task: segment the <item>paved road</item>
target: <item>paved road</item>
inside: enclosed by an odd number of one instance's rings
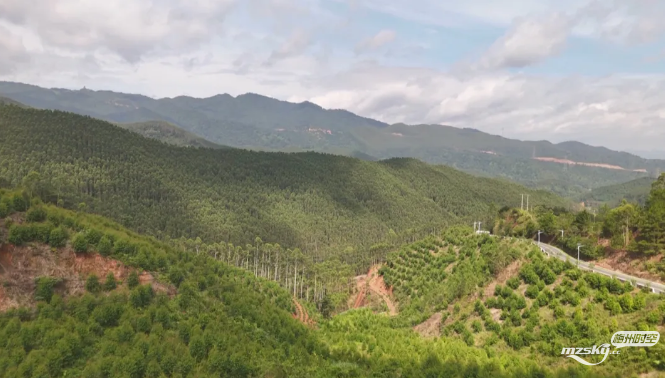
[[[601,267],[593,266],[589,263],[580,260],[579,265],[580,269],[588,270],[605,275],[610,277],[614,277],[622,281],[628,281],[636,283],[640,287],[649,287],[655,293],[665,293],[665,285],[660,283],[651,281],[633,276],[620,272],[607,269]],[[540,243],[539,246],[541,250],[549,256],[552,256],[560,259],[564,261],[568,260],[577,266],[577,259],[570,256],[560,249],[545,243]],[[538,242],[534,243],[538,246]]]

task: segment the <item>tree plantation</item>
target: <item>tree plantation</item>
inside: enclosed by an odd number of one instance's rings
[[[318,153],[272,153],[223,148],[179,147],[149,139],[109,123],[70,113],[0,105],[0,378],[55,377],[111,378],[214,377],[393,377],[398,378],[447,377],[652,377],[665,370],[663,341],[650,348],[627,348],[590,368],[560,354],[563,348],[601,346],[618,330],[664,330],[665,298],[609,277],[581,271],[569,262],[548,258],[529,240],[538,236],[571,252],[583,243],[584,259],[598,259],[620,252],[633,257],[648,273],[665,275],[659,256],[665,251],[665,174],[658,179],[642,205],[626,201],[594,211],[582,210],[551,193],[530,190],[502,180],[474,177],[451,169],[404,158],[370,161]],[[176,139],[171,129],[147,124],[146,132],[159,131]],[[475,233],[472,223],[480,222],[495,235]],[[530,209],[519,209],[522,194],[529,195]]]
[[[430,166],[412,159],[395,159],[379,162],[369,162],[351,158],[314,153],[264,153],[230,149],[220,150],[175,147],[144,138],[108,123],[70,113],[5,106],[0,107],[0,186],[24,185],[31,194],[39,194],[44,200],[67,208],[105,215],[136,231],[152,235],[162,240],[186,238],[195,246],[198,237],[219,256],[256,267],[258,256],[271,259],[270,271],[274,273],[274,265],[300,259],[340,267],[341,273],[362,271],[387,251],[384,245],[397,245],[441,230],[445,225],[478,220],[491,221],[498,207],[518,204],[522,193],[530,193],[532,203],[565,206],[566,202],[552,194],[528,191],[518,185],[496,180],[476,178],[443,166]],[[249,256],[241,257],[235,252],[239,246]],[[259,245],[248,248],[258,237],[262,239]],[[281,254],[278,245],[292,250]],[[282,280],[288,276],[277,271]]]
[[[502,377],[564,377],[583,372],[576,365],[549,370],[514,352],[501,357],[488,350],[478,349],[451,338],[428,340],[385,317],[361,309],[339,315],[329,321],[322,318],[318,329],[307,328],[293,319],[292,294],[264,278],[254,276],[251,271],[261,272],[259,265],[251,266],[246,260],[243,271],[204,253],[188,252],[127,230],[107,219],[79,212],[75,213],[44,204],[23,192],[0,192],[0,202],[11,205],[1,230],[0,248],[15,246],[14,253],[32,254],[33,259],[45,258],[35,252],[44,246],[57,256],[75,253],[80,256],[103,254],[127,265],[133,271],[120,281],[111,274],[105,277],[72,277],[68,280],[85,282],[83,294],[61,292],[63,278],[48,276],[35,277],[31,297],[19,306],[0,313],[0,377],[214,377],[415,377],[430,376],[453,377],[483,376]],[[8,264],[2,268],[3,292],[12,293],[18,284],[9,273],[22,267]],[[149,271],[158,281],[142,284],[136,272]],[[161,284],[172,286],[176,293],[160,291]],[[590,372],[589,376],[609,376]]]

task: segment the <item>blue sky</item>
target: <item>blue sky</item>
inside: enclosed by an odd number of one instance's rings
[[[106,89],[163,97],[183,95],[206,97],[221,93],[239,94],[253,92],[291,101],[311,101],[327,108],[342,108],[387,122],[430,123],[474,128],[519,139],[575,140],[622,150],[665,150],[665,107],[665,2],[657,0],[471,0],[460,1],[403,0],[109,0],[102,2],[91,0],[7,0],[0,2],[0,80],[20,81],[48,87]]]

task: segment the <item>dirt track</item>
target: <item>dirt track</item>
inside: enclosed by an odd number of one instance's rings
[[[293,302],[296,308],[296,313],[292,314],[294,318],[306,325],[313,326],[315,326],[315,322],[311,319],[310,319],[307,311],[306,311],[295,297],[293,297]]]
[[[363,306],[367,293],[368,289],[382,298],[389,310],[389,314],[392,316],[397,315],[397,308],[391,297],[391,292],[386,287],[383,277],[378,274],[379,264],[371,267],[367,275],[356,277],[357,287],[358,293],[356,297],[352,308],[358,308]]]

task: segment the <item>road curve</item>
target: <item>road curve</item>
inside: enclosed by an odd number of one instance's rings
[[[628,281],[639,287],[649,287],[653,293],[665,293],[665,285],[660,283],[633,276],[620,272],[611,270],[596,266],[591,263],[579,261],[579,266],[577,260],[560,249],[549,244],[533,242],[540,247],[541,251],[550,256],[558,258],[564,261],[569,261],[581,269],[592,271],[601,274],[619,279],[621,281]]]

